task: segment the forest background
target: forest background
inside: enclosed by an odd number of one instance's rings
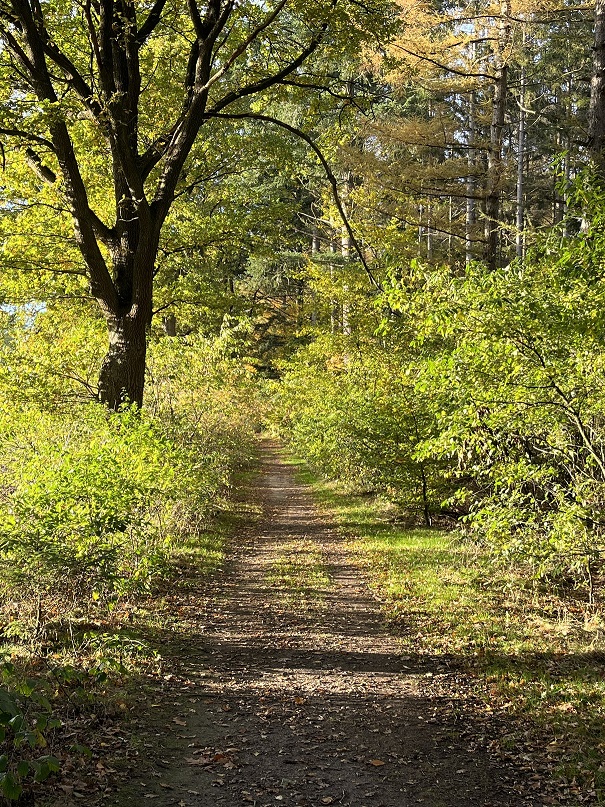
[[[211,568],[221,560],[207,525],[226,506],[234,475],[254,454],[254,434],[265,427],[281,435],[314,469],[352,492],[376,496],[405,522],[450,530],[491,565],[481,572],[496,581],[506,567],[528,592],[554,592],[590,625],[590,642],[600,642],[605,488],[605,186],[605,10],[603,2],[369,2],[170,2],[1,0],[0,5],[0,267],[2,338],[0,349],[0,545],[8,689],[1,702],[9,747],[30,743],[32,754],[0,757],[0,777],[6,798],[18,797],[27,778],[43,779],[59,764],[54,756],[36,756],[52,705],[40,688],[22,684],[33,644],[60,642],[93,613],[114,617],[132,598],[147,596],[171,576],[184,550]],[[22,710],[37,699],[35,730]]]

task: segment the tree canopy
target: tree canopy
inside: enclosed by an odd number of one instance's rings
[[[4,138],[3,158],[11,173],[4,204],[11,226],[21,230],[53,245],[24,268],[85,278],[107,324],[110,344],[99,375],[100,399],[115,407],[124,399],[142,403],[147,335],[154,311],[153,297],[158,251],[169,214],[176,201],[212,185],[213,177],[205,174],[197,136],[220,152],[221,123],[232,114],[276,113],[292,94],[300,100],[306,92],[339,94],[343,81],[338,72],[324,71],[322,64],[334,66],[345,53],[355,53],[367,39],[379,40],[387,30],[391,10],[349,2],[299,2],[283,0],[270,5],[213,0],[205,4],[172,2],[27,2],[2,3],[0,14],[3,47],[0,56],[1,117],[0,133]],[[12,267],[23,268],[24,258],[18,241]],[[52,233],[45,224],[52,210]]]

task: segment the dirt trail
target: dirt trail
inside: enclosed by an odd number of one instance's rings
[[[421,804],[433,807],[518,807],[535,803],[514,791],[515,771],[497,768],[482,748],[469,712],[434,687],[442,670],[433,662],[422,663],[401,653],[397,640],[385,630],[378,603],[362,581],[337,532],[316,509],[307,489],[296,482],[291,469],[281,462],[277,445],[267,442],[263,446],[258,498],[263,511],[258,523],[239,539],[229,566],[203,600],[192,596],[183,607],[191,627],[181,665],[175,661],[172,712],[156,704],[156,728],[142,745],[141,755],[150,757],[150,772],[139,774],[112,804],[148,804],[187,807],[274,805],[307,807],[330,804],[357,807],[404,807]],[[301,604],[274,585],[276,562],[296,561],[297,546],[315,545],[325,560],[322,589],[309,592]]]

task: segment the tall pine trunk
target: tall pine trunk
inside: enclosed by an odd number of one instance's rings
[[[468,128],[468,144],[467,159],[468,173],[466,185],[466,216],[465,227],[466,239],[465,243],[466,251],[466,264],[468,265],[474,258],[473,240],[475,235],[477,217],[476,212],[476,195],[477,191],[475,138],[476,134],[476,103],[475,92],[471,91],[469,101]]]
[[[526,75],[525,66],[522,65],[520,79],[519,108],[519,116],[517,136],[517,177],[516,200],[516,257],[523,259],[525,250],[525,235],[524,231],[525,219],[525,175],[524,171],[526,147],[526,113],[525,106],[526,100],[525,95]]]
[[[500,187],[503,173],[502,150],[502,142],[507,100],[508,84],[507,48],[510,41],[510,0],[502,0],[501,5],[498,38],[498,49],[496,55],[496,68],[494,79],[492,101],[492,116],[490,128],[490,141],[488,149],[488,172],[485,203],[485,259],[490,269],[495,269],[498,264],[500,241]]]
[[[593,51],[593,63],[589,112],[589,140],[592,158],[599,172],[601,179],[605,178],[605,0],[597,0],[595,7],[595,37]]]

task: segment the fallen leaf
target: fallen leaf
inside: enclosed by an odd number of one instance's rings
[[[186,727],[187,725],[187,723],[179,718],[175,718],[177,717],[173,718],[173,722],[180,726]]]
[[[375,767],[379,767],[384,765],[387,764],[383,761],[378,759],[371,759],[370,761],[369,759],[369,764]]]
[[[193,757],[185,758],[186,762],[191,765],[208,765],[212,763],[212,759],[207,756],[201,757]]]

